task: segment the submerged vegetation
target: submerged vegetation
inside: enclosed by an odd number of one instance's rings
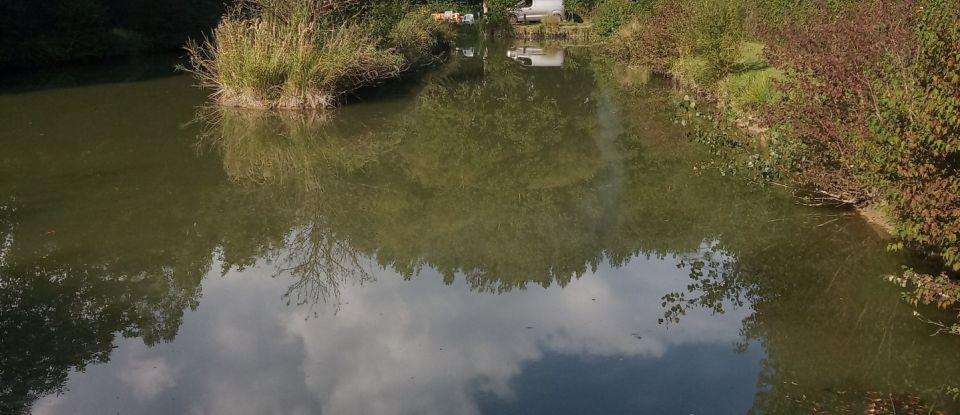
[[[339,96],[361,87],[399,76],[403,72],[434,62],[449,46],[455,34],[449,24],[431,19],[428,10],[400,1],[375,2],[364,0],[337,1],[333,0],[246,0],[241,2],[223,18],[210,39],[201,43],[191,42],[187,47],[191,59],[192,69],[204,85],[214,89],[213,98],[219,105],[265,109],[319,109],[333,106]]]

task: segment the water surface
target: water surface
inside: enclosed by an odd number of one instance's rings
[[[0,412],[50,414],[452,414],[650,413],[677,414],[810,413],[814,407],[861,414],[870,396],[914,396],[951,411],[942,387],[960,373],[957,338],[933,337],[883,277],[905,263],[867,223],[846,211],[799,206],[788,194],[696,168],[705,157],[673,120],[673,99],[667,82],[635,69],[610,68],[584,50],[524,49],[508,58],[503,47],[478,43],[420,81],[400,84],[358,97],[331,116],[198,110],[206,98],[187,76],[131,78],[126,69],[106,67],[88,83],[10,90],[0,95],[0,366]]]

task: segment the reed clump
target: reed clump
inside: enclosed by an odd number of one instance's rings
[[[401,2],[378,2],[368,0],[243,0],[224,16],[210,38],[200,42],[193,41],[187,45],[191,66],[188,70],[195,74],[203,86],[213,89],[212,100],[223,106],[259,109],[320,109],[332,107],[342,95],[362,87],[394,78],[411,69],[435,62],[447,49],[454,36],[453,28],[446,23],[432,20],[426,10]]]

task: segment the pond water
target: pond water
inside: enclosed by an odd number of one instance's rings
[[[883,275],[897,272],[907,259],[886,251],[886,241],[868,224],[848,211],[800,206],[788,193],[697,168],[705,156],[673,119],[676,106],[668,82],[636,69],[610,68],[583,49],[507,49],[478,41],[419,81],[392,85],[356,98],[330,116],[199,110],[206,98],[189,77],[114,65],[88,69],[82,77],[4,91],[0,100],[0,412],[48,414],[708,414],[860,412],[877,396],[900,405],[919,398],[936,408],[955,411],[943,388],[960,374],[959,339],[931,334]]]

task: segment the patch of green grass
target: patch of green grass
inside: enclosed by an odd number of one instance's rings
[[[726,97],[733,108],[739,110],[756,108],[760,106],[778,101],[781,97],[775,86],[775,81],[784,79],[785,75],[783,71],[777,68],[770,67],[764,56],[765,45],[758,42],[743,42],[740,46],[739,57],[737,61],[735,71],[722,79],[718,87],[720,93]]]
[[[784,79],[784,72],[776,68],[768,67],[761,69],[754,69],[732,74],[723,79],[721,86],[725,91],[731,105],[736,109],[745,109],[754,108],[778,101],[781,97],[775,86],[775,81]]]
[[[739,53],[740,55],[737,64],[743,66],[767,66],[764,54],[765,45],[763,43],[747,41],[741,44]]]
[[[769,66],[763,55],[764,44],[756,42],[743,42],[740,46],[740,52],[732,73],[727,74],[718,81],[715,86],[717,94],[725,98],[730,105],[736,110],[747,110],[778,101],[781,97],[775,86],[776,81],[784,79],[785,75],[783,71]],[[678,59],[673,65],[672,72],[684,82],[691,83],[696,86],[710,86],[711,75],[707,59],[700,56],[691,56]]]
[[[671,72],[682,81],[696,85],[702,84],[708,81],[710,77],[709,65],[707,59],[699,56],[689,56],[677,59],[672,68]]]

